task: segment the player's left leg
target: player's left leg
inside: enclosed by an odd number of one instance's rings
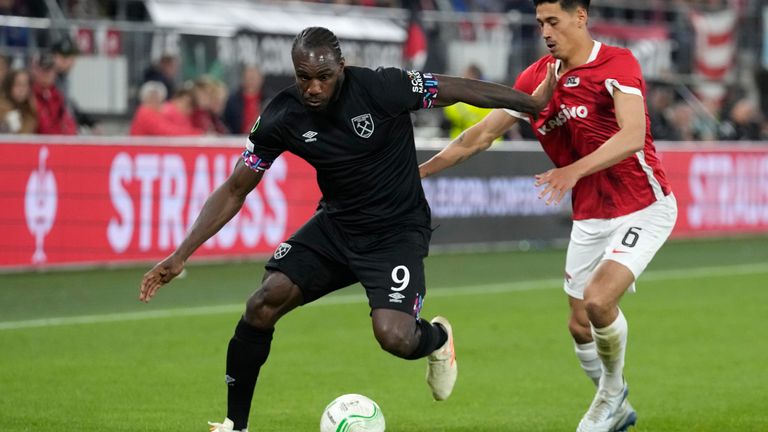
[[[432,391],[434,399],[439,401],[447,399],[450,395],[457,379],[457,366],[454,347],[452,327],[446,318],[438,316],[430,322],[396,309],[379,308],[372,311],[372,323],[375,337],[383,349],[403,359],[412,360],[428,357],[427,381]]]
[[[450,394],[456,381],[457,371],[453,342],[452,328],[445,318],[437,317],[431,322],[421,319],[420,314],[426,289],[423,262],[428,250],[429,231],[415,229],[402,232],[385,239],[378,239],[358,249],[364,252],[349,251],[350,267],[365,288],[372,311],[372,324],[375,337],[384,350],[404,359],[417,359],[429,356],[427,381],[436,400],[445,400]]]
[[[586,432],[607,432],[624,430],[636,422],[636,413],[626,401],[628,390],[623,374],[628,330],[627,321],[618,306],[621,298],[627,290],[634,288],[634,281],[639,277],[669,236],[676,220],[677,210],[674,196],[670,195],[642,210],[616,220],[618,225],[601,262],[596,268],[585,289],[583,304],[590,322],[598,356],[601,360],[603,372],[597,393],[589,409],[580,423],[578,430]]]
[[[585,290],[583,304],[592,327],[592,334],[597,354],[602,364],[602,374],[596,395],[589,409],[582,419],[577,430],[581,432],[608,432],[626,429],[631,424],[636,423],[636,414],[626,400],[628,391],[623,375],[628,329],[626,320],[618,305],[620,299],[634,281],[634,274],[624,265],[614,261],[606,260],[599,264]]]

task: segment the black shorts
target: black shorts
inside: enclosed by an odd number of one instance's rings
[[[352,235],[344,231],[338,224],[331,220],[323,210],[319,211],[286,242],[280,244],[266,265],[267,270],[279,271],[291,279],[302,291],[305,305],[329,293],[359,281],[364,286],[371,309],[383,308],[401,310],[418,318],[425,293],[425,280],[423,259],[427,256],[431,232],[428,228],[413,227],[378,235]]]

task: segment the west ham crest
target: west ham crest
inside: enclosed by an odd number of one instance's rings
[[[361,115],[357,116],[351,119],[355,131],[361,138],[369,138],[374,131],[374,124],[371,115],[368,113]]]
[[[278,247],[274,253],[274,259],[278,260],[282,258],[287,255],[287,254],[290,250],[292,246],[290,244],[286,243],[281,243]]]

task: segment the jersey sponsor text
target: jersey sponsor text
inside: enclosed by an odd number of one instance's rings
[[[589,113],[588,108],[584,105],[569,107],[563,104],[560,106],[561,110],[557,114],[550,119],[546,121],[544,125],[538,128],[539,133],[545,135],[553,130],[557,127],[563,126],[565,123],[574,118],[579,118],[584,119],[588,117]]]

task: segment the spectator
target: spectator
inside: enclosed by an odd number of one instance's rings
[[[77,135],[77,126],[74,118],[67,108],[65,98],[55,84],[56,72],[53,58],[45,54],[32,66],[34,103],[38,113],[38,133],[42,134]]]
[[[191,87],[186,86],[176,92],[170,100],[164,103],[161,109],[162,116],[166,121],[171,123],[176,128],[174,135],[203,135],[204,131],[195,127],[192,122],[192,114],[194,105],[193,98],[193,91]]]
[[[721,123],[719,134],[721,139],[726,140],[756,140],[760,139],[761,133],[761,121],[760,116],[755,104],[748,99],[744,98],[736,102],[730,110],[727,120]]]
[[[169,54],[165,54],[160,58],[158,62],[145,71],[143,82],[152,81],[160,81],[166,88],[166,94],[170,97],[175,96],[176,84],[176,77],[178,73],[179,65],[177,57]]]
[[[715,138],[714,130],[715,120],[697,113],[691,106],[684,102],[678,102],[670,107],[667,111],[666,116],[671,126],[668,140],[677,141],[696,141],[711,140]]]
[[[9,57],[8,56],[0,55],[0,82],[2,82],[8,73],[11,68],[11,61]]]
[[[51,45],[51,49],[52,57],[57,75],[56,80],[56,85],[65,97],[69,97],[69,83],[68,76],[74,65],[79,54],[79,50],[69,37],[64,37]]]
[[[654,87],[650,89],[650,93],[648,97],[648,112],[651,122],[651,132],[654,139],[659,141],[666,140],[678,140],[678,133],[674,123],[671,122],[668,115],[674,101],[674,93],[669,87]]]
[[[456,138],[462,132],[483,119],[492,109],[480,108],[461,102],[444,108],[443,112],[448,124],[443,125],[450,129],[449,135],[451,139]],[[482,72],[478,65],[470,64],[464,72],[462,77],[478,80],[482,79]]]
[[[193,85],[193,94],[194,106],[192,116],[192,123],[195,128],[203,130],[207,134],[228,134],[228,129],[214,111],[217,100],[217,81],[209,77],[204,76],[197,79]]]
[[[232,133],[236,133],[245,134],[249,133],[256,120],[259,116],[265,99],[262,92],[262,88],[264,80],[263,76],[259,68],[255,66],[244,66],[242,73],[241,86],[228,100],[225,108],[223,118],[226,125]]]
[[[685,103],[679,102],[670,107],[668,116],[670,124],[677,126],[673,129],[672,129],[668,139],[678,141],[693,141],[697,139],[694,128],[694,123],[696,119],[695,113],[691,107]]]
[[[129,131],[129,135],[133,136],[140,135],[176,135],[172,133],[163,133],[166,129],[161,125],[170,124],[164,120],[162,113],[162,106],[167,96],[165,86],[161,83],[157,81],[148,81],[142,85],[139,91],[139,98],[140,104],[134,115]]]
[[[24,0],[0,0],[0,15],[27,16],[30,14],[29,8]]]
[[[211,97],[211,111],[217,132],[221,134],[228,134],[232,132],[230,130],[226,125],[223,120],[224,111],[227,103],[229,92],[227,85],[218,80],[215,80],[211,89],[212,94]]]
[[[21,70],[13,70],[8,73],[3,80],[0,89],[0,133],[29,134],[35,133],[37,129],[37,113],[34,105],[31,87],[31,80],[28,72]]]
[[[67,108],[75,119],[78,125],[96,131],[98,130],[97,123],[94,118],[80,110],[77,105],[71,97],[69,90],[69,75],[80,53],[78,47],[70,38],[65,36],[54,43],[51,47],[51,51],[57,76],[56,77],[56,86],[65,98]]]

